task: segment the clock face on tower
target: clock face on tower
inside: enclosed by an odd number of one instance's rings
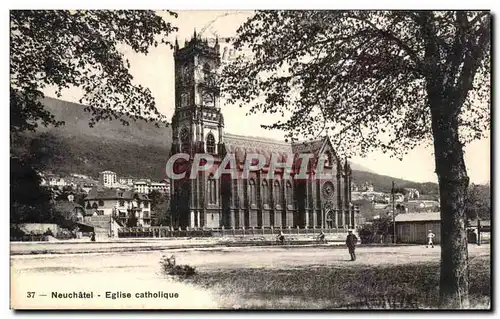
[[[210,93],[204,93],[202,98],[203,100],[203,104],[206,106],[215,106],[214,98],[212,94]]]

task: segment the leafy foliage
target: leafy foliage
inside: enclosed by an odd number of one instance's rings
[[[386,238],[393,235],[393,222],[391,217],[381,216],[381,217],[372,221],[372,223],[363,225],[362,228],[358,231],[361,239],[362,243],[369,243],[380,242],[380,238]]]
[[[170,197],[156,190],[151,191],[148,196],[151,201],[151,210],[156,214],[156,218],[153,222],[154,225],[170,225]]]
[[[441,252],[440,301],[444,308],[463,308],[468,306],[467,240],[464,224],[465,214],[465,198],[469,181],[463,154],[463,144],[481,138],[490,126],[490,13],[483,11],[259,11],[239,28],[236,47],[251,49],[252,59],[247,59],[242,55],[223,69],[222,79],[229,101],[240,105],[253,103],[249,112],[278,113],[288,118],[264,127],[284,130],[291,140],[313,138],[326,131],[332,137],[339,155],[364,154],[374,149],[401,156],[419,144],[432,141],[440,190],[442,247]]]
[[[10,219],[11,223],[44,222],[53,222],[55,218],[54,208],[51,201],[52,197],[51,191],[39,185],[41,179],[36,170],[32,167],[31,163],[25,160],[17,158],[11,158],[10,163]]]
[[[150,47],[163,43],[168,44],[167,36],[177,28],[152,11],[108,10],[11,10],[10,15],[11,38],[10,65],[11,86],[10,92],[11,134],[36,129],[40,123],[46,126],[51,124],[61,125],[50,112],[46,110],[40,100],[44,97],[43,90],[50,87],[55,89],[59,96],[62,89],[72,87],[81,89],[83,96],[80,102],[88,105],[87,110],[93,112],[90,126],[103,119],[118,119],[124,124],[128,124],[128,118],[162,119],[162,115],[156,109],[154,99],[149,89],[133,84],[133,78],[129,72],[130,63],[119,50],[119,46],[127,46],[139,53],[147,54]],[[171,16],[178,16],[173,12],[169,12]]]
[[[473,184],[469,186],[466,198],[465,207],[466,213],[468,218],[472,220],[479,218],[483,220],[491,220],[491,189],[490,184],[482,185]]]
[[[122,124],[129,125],[128,120],[142,118],[151,121],[163,120],[163,116],[156,110],[154,99],[149,90],[133,83],[133,77],[129,74],[130,63],[119,50],[119,46],[127,46],[140,53],[147,54],[150,47],[161,43],[168,44],[167,36],[177,28],[152,11],[131,11],[117,10],[113,11],[65,10],[11,10],[10,15],[10,115],[11,155],[11,222],[36,221],[50,221],[61,218],[54,214],[48,191],[41,187],[39,173],[47,164],[47,154],[48,148],[43,146],[43,138],[29,141],[23,133],[29,131],[35,132],[40,126],[63,125],[63,121],[57,119],[43,104],[43,91],[49,88],[55,89],[59,97],[63,89],[72,87],[80,89],[83,96],[80,102],[87,105],[86,110],[92,113],[89,125],[93,127],[99,120],[118,119]],[[32,144],[30,148],[23,149],[22,145],[27,142]],[[167,12],[176,18],[177,13]]]
[[[253,103],[250,112],[277,113],[290,118],[263,127],[284,130],[292,141],[304,136],[312,138],[327,131],[335,142],[339,153],[365,153],[377,147],[394,155],[400,155],[419,144],[430,141],[432,136],[430,104],[431,85],[437,86],[441,94],[450,98],[451,106],[460,114],[459,121],[462,143],[481,137],[485,129],[489,127],[489,54],[489,13],[483,12],[330,11],[259,11],[239,28],[235,46],[252,52],[251,59],[242,55],[224,69],[222,78],[225,91],[230,102],[241,105]]]

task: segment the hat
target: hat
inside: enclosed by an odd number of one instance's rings
[[[432,230],[429,230],[429,232],[432,232]]]
[[[349,234],[350,233],[354,231],[351,229],[348,230]]]

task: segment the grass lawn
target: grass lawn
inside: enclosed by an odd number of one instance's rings
[[[340,265],[310,265],[284,269],[274,268],[252,268],[209,270],[200,271],[188,280],[218,293],[224,306],[228,308],[255,309],[322,309],[345,308],[432,308],[437,307],[439,283],[439,263],[429,262],[395,265],[363,265],[347,262]],[[471,307],[488,309],[490,305],[490,256],[478,256],[470,261],[470,292]]]

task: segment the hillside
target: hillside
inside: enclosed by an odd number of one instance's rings
[[[133,176],[156,179],[162,179],[164,175],[163,171],[170,152],[171,138],[171,128],[164,123],[160,123],[158,128],[155,124],[140,120],[131,120],[129,126],[124,126],[118,121],[99,121],[92,129],[89,125],[90,113],[85,112],[82,105],[45,97],[44,103],[57,120],[65,121],[65,125],[58,127],[40,128],[36,134],[28,135],[21,148],[27,149],[31,147],[31,152],[40,153],[47,170],[58,174],[79,173],[97,177],[99,172],[106,170],[113,170],[120,176]]]
[[[60,174],[79,173],[97,177],[99,172],[106,170],[112,170],[120,176],[130,176],[148,178],[157,180],[164,177],[164,167],[169,156],[171,141],[171,128],[162,122],[158,127],[143,120],[131,121],[129,126],[124,126],[118,121],[104,121],[97,123],[93,128],[89,127],[90,114],[85,112],[82,105],[46,97],[44,101],[47,108],[57,119],[66,122],[63,126],[56,128],[40,128],[36,134],[27,136],[22,148],[40,154],[47,170]],[[437,193],[437,184],[431,183],[418,183],[376,174],[362,166],[352,162],[353,174],[353,180],[359,185],[366,181],[372,183],[377,191],[390,191],[392,180],[396,183],[397,187],[411,187],[420,189],[423,194],[432,193]]]

